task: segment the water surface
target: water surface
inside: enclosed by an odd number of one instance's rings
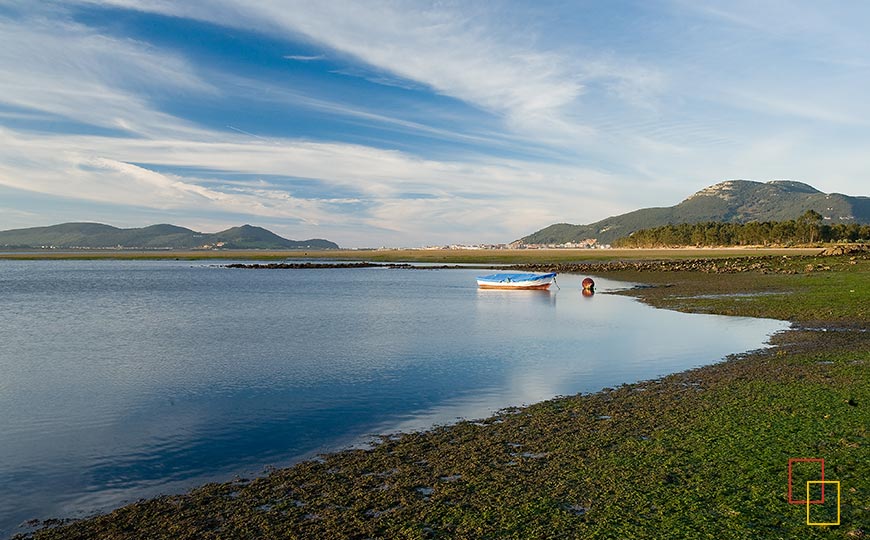
[[[474,278],[481,270],[330,269],[324,270],[232,270],[204,264],[172,261],[1,261],[0,272],[0,537],[10,534],[26,518],[79,517],[143,497],[182,490],[202,482],[261,472],[265,465],[279,465],[351,444],[371,433],[420,428],[464,418],[483,417],[498,409],[668,374],[761,346],[770,334],[786,326],[779,321],[687,314],[653,309],[629,298],[599,292],[626,285],[598,278],[599,294],[587,299],[579,293],[580,276],[560,275],[558,291],[477,291]]]

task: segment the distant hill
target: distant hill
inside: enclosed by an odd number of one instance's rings
[[[199,249],[219,248],[228,249],[339,249],[338,245],[328,240],[314,239],[299,241],[285,239],[264,228],[248,225],[232,228],[216,233],[203,233],[170,224],[162,224],[139,228],[122,229],[100,223],[66,223],[52,226],[0,231],[0,247],[11,248],[38,248],[43,247],[66,248],[84,248]]]
[[[519,240],[526,244],[558,244],[596,238],[599,244],[610,243],[635,231],[671,224],[710,222],[746,223],[753,221],[782,221],[796,219],[808,210],[815,210],[823,216],[826,223],[870,223],[870,197],[856,197],[834,193],[826,194],[807,184],[791,181],[758,182],[745,180],[728,180],[700,190],[675,206],[641,209],[586,225],[575,225],[564,223],[554,224]]]

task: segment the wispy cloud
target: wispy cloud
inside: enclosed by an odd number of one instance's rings
[[[842,103],[828,103],[808,98],[803,98],[783,93],[779,95],[768,93],[748,91],[744,89],[733,89],[725,96],[730,103],[737,107],[744,108],[765,115],[779,115],[784,117],[817,121],[829,124],[837,124],[857,126],[866,126],[870,120],[862,115],[856,115],[854,110]]]
[[[461,101],[499,118],[504,130],[493,138],[502,139],[507,135],[525,139],[525,146],[549,147],[563,159],[612,152],[613,147],[594,120],[601,99],[627,106],[630,114],[608,112],[607,123],[619,122],[622,133],[609,133],[612,139],[633,130],[632,109],[658,110],[658,99],[669,87],[666,73],[634,58],[625,58],[616,53],[585,50],[580,54],[574,44],[560,48],[542,48],[534,32],[499,23],[505,18],[481,5],[443,3],[436,6],[422,2],[395,3],[386,1],[342,4],[268,0],[243,6],[239,0],[192,1],[178,4],[157,1],[133,2],[129,0],[86,0],[90,3],[119,6],[268,33],[279,38],[305,38],[320,47],[332,50],[336,59],[346,58],[348,66],[333,71],[364,78],[375,83],[414,89],[423,88]],[[596,106],[583,105],[590,84],[597,88]]]
[[[379,85],[389,86],[411,90],[420,89],[421,86],[405,79],[394,77],[381,73],[375,73],[370,70],[355,68],[348,68],[332,70],[330,73],[361,78]]]
[[[611,81],[614,97],[637,102],[662,88],[662,75],[650,67],[641,68],[634,63],[603,55],[596,58],[577,58],[575,50],[543,50],[535,46],[534,36],[518,33],[512,28],[489,24],[492,19],[482,6],[442,4],[436,7],[418,2],[321,3],[267,0],[253,4],[232,0],[172,4],[167,2],[132,2],[128,0],[90,0],[99,3],[198,19],[226,26],[244,27],[285,37],[301,35],[316,43],[394,76],[373,79],[383,84],[399,84],[404,78],[503,117],[510,128],[536,136],[555,132],[552,142],[593,132],[580,116],[570,114],[571,107],[584,92],[587,83],[594,80]],[[359,73],[359,68],[350,68],[346,73]]]
[[[470,142],[498,147],[514,147],[518,144],[528,144],[523,139],[509,133],[484,130],[477,126],[463,126],[463,130],[453,130],[403,118],[394,111],[381,112],[313,96],[267,82],[243,78],[236,75],[223,75],[220,79],[229,86],[242,89],[256,90],[262,92],[261,101],[277,105],[300,107],[331,115],[365,122],[383,129],[390,129],[403,133],[425,136],[449,141]],[[257,138],[262,136],[242,131]],[[430,115],[438,116],[438,112],[433,110]],[[234,125],[229,128],[240,132]]]
[[[284,55],[283,58],[285,59],[297,61],[302,62],[309,62],[321,60],[326,59],[325,55]]]
[[[167,124],[178,130],[193,133],[197,128],[152,108],[146,96],[150,93],[159,94],[166,91],[215,92],[214,88],[194,75],[194,70],[182,59],[139,42],[109,38],[95,33],[86,27],[68,21],[31,18],[25,25],[18,21],[0,18],[0,63],[5,74],[0,80],[0,103],[45,115],[51,115],[83,124],[125,131],[137,134],[160,133]]]

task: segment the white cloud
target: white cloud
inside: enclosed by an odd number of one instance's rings
[[[213,88],[193,75],[193,70],[184,60],[139,42],[105,37],[75,23],[34,17],[24,23],[0,18],[0,61],[4,74],[0,81],[0,104],[37,112],[43,115],[55,115],[78,123],[140,134],[160,133],[170,124],[179,132],[196,133],[196,128],[154,109],[142,95],[169,91],[214,92]]]
[[[285,59],[303,62],[310,62],[325,59],[325,55],[286,55],[282,57]]]
[[[570,112],[589,81],[600,80],[607,86],[612,97],[630,104],[647,106],[665,85],[662,72],[608,54],[592,58],[582,58],[573,50],[543,50],[535,46],[535,36],[513,28],[492,23],[496,18],[481,5],[440,3],[436,6],[419,2],[399,3],[384,1],[346,3],[266,0],[254,3],[231,0],[190,1],[181,3],[157,1],[107,0],[81,0],[90,3],[116,6],[202,20],[225,26],[242,27],[283,37],[303,38],[396,76],[428,86],[437,92],[460,100],[503,117],[510,128],[531,136],[550,134],[550,144],[564,143],[568,137],[587,136],[594,132],[582,119]],[[370,77],[385,84],[402,85],[397,79]]]
[[[850,111],[841,103],[837,104],[822,102],[811,97],[802,98],[786,92],[779,94],[753,92],[742,89],[735,89],[726,93],[725,98],[736,106],[767,115],[780,115],[788,118],[817,121],[829,124],[839,124],[861,126],[867,126],[868,118],[856,114],[854,110]]]
[[[146,146],[139,153],[134,150],[137,140],[132,138],[127,148],[110,149],[121,139],[109,138],[43,137],[26,136],[12,132],[0,131],[0,140],[3,146],[0,153],[0,185],[17,189],[67,198],[163,210],[199,210],[223,212],[271,218],[294,219],[313,225],[331,218],[322,206],[353,201],[335,200],[320,201],[295,198],[283,191],[259,188],[255,185],[222,190],[205,187],[194,178],[156,172],[115,158],[120,153],[128,158],[151,159],[159,157],[147,151],[148,142],[140,141]],[[26,161],[13,159],[16,154],[30,156]],[[205,166],[202,162],[186,160],[191,165]],[[216,154],[224,150],[223,145],[212,150]]]
[[[368,123],[382,129],[414,134],[421,134],[437,139],[474,143],[485,143],[491,146],[507,147],[523,142],[520,138],[509,133],[502,132],[486,131],[474,126],[461,130],[454,130],[436,127],[419,122],[405,119],[398,116],[367,110],[363,108],[311,96],[292,89],[276,85],[267,81],[247,79],[239,76],[223,74],[221,80],[228,86],[259,93],[261,101],[280,107],[288,106],[304,108],[322,113],[344,117],[355,121]],[[264,138],[255,134],[244,131],[233,126],[226,127],[259,138]],[[432,115],[439,114],[433,110]]]

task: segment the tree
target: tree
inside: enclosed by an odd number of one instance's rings
[[[820,227],[823,217],[822,215],[814,210],[810,209],[797,219],[799,233],[805,233],[800,236],[807,238],[807,242],[812,243],[819,237]]]

